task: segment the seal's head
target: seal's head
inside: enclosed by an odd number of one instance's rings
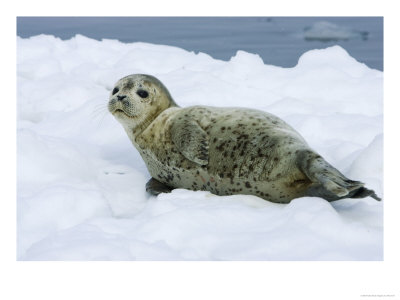
[[[108,109],[113,116],[127,129],[135,129],[138,127],[145,127],[151,123],[161,112],[170,107],[177,106],[164,85],[156,78],[150,75],[138,74],[134,74],[121,78],[115,85],[111,93],[108,104]]]

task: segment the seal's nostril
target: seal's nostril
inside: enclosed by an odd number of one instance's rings
[[[122,99],[126,98],[126,96],[122,96],[118,95],[117,98],[119,101],[124,100]]]

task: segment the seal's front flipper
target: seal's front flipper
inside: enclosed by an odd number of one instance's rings
[[[320,156],[314,152],[309,150],[304,150],[299,153],[296,159],[297,164],[301,171],[313,182],[308,189],[306,195],[321,197],[329,201],[333,201],[345,198],[362,198],[370,196],[379,201],[381,200],[375,193],[375,192],[364,187],[364,183],[358,181],[354,181],[347,178],[335,168],[326,161]]]
[[[172,190],[172,188],[167,185],[164,184],[153,178],[151,178],[146,184],[146,191],[151,194],[156,196],[160,194],[161,193],[170,193]]]
[[[196,121],[186,119],[182,121],[178,119],[172,124],[171,129],[171,137],[173,142],[181,154],[191,161],[192,161],[200,165],[207,165],[209,156],[209,139],[207,134],[200,126]]]

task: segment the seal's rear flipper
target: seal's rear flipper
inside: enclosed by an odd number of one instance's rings
[[[151,194],[155,196],[156,196],[161,193],[170,193],[172,190],[172,188],[168,186],[153,178],[151,178],[146,184],[146,191]]]
[[[307,190],[306,195],[321,197],[329,201],[333,201],[345,198],[363,198],[369,196],[379,201],[381,200],[375,193],[375,192],[364,187],[364,183],[358,181],[354,181],[347,178],[315,152],[309,150],[305,150],[298,153],[297,160],[297,165],[302,172],[313,182]]]
[[[363,198],[369,196],[373,198],[378,201],[381,201],[381,198],[377,196],[375,192],[364,187],[359,188],[359,189],[352,192],[349,198]]]
[[[334,201],[346,198],[364,198],[369,196],[373,198],[378,201],[381,201],[381,198],[377,196],[375,192],[366,188],[362,186],[358,188],[353,190],[347,194],[341,196],[329,190],[324,186],[323,185],[318,183],[313,183],[308,189],[306,193],[307,196],[310,196],[321,197],[329,201]]]

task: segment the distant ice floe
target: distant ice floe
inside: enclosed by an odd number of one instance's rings
[[[314,41],[314,40],[326,42],[331,41],[358,39],[367,40],[369,33],[366,31],[361,31],[355,30],[342,26],[336,25],[336,24],[324,21],[314,23],[312,26],[305,27],[303,33],[304,39],[308,41]]]

